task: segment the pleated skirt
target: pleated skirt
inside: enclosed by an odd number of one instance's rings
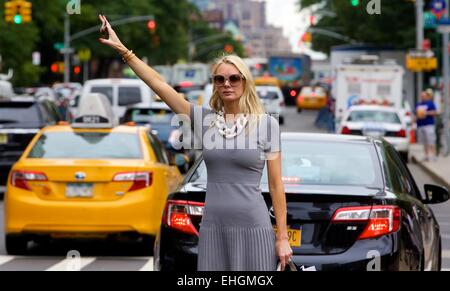
[[[202,225],[200,232],[198,260],[198,271],[275,271],[277,262],[275,251],[275,234],[273,228],[269,227],[265,228],[257,227],[253,228],[243,227],[228,227],[212,225]]]

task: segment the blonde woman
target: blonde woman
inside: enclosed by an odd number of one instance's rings
[[[175,113],[190,116],[195,128],[200,128],[201,137],[212,136],[215,138],[203,140],[201,145],[208,174],[208,179],[205,208],[200,230],[198,264],[198,271],[276,271],[278,258],[283,270],[292,256],[292,251],[288,241],[286,218],[287,214],[284,188],[281,177],[281,160],[279,136],[279,126],[275,118],[266,115],[256,94],[254,83],[249,70],[240,58],[233,56],[226,56],[217,61],[213,69],[214,94],[210,102],[211,110],[193,105],[183,98],[160,77],[158,73],[143,62],[121,43],[105,16],[99,15],[103,24],[101,31],[105,36],[98,41],[109,46],[118,52],[133,70]],[[277,230],[276,235],[272,227],[268,211],[260,190],[260,180],[267,161],[269,187],[276,220]],[[238,139],[245,137],[251,140],[242,148],[229,150],[227,146],[231,143],[236,145]],[[253,142],[254,132],[258,132],[254,149],[248,146]]]

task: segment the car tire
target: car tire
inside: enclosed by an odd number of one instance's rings
[[[301,108],[297,108],[297,112],[300,113],[302,112],[302,109]]]
[[[5,246],[6,250],[9,255],[23,255],[27,253],[28,247],[28,241],[29,241],[27,237],[23,235],[15,235],[7,234],[5,237]]]
[[[279,123],[280,125],[284,125],[284,116],[279,116]]]

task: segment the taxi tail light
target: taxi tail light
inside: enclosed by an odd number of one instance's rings
[[[167,226],[171,228],[182,232],[188,234],[192,235],[199,236],[198,231],[192,221],[192,216],[202,217],[205,203],[187,201],[169,200],[166,207],[165,213],[163,219],[163,223]]]
[[[26,171],[14,171],[11,176],[11,184],[15,187],[26,190],[31,191],[31,188],[28,183],[30,181],[48,181],[47,177],[44,173],[40,172]]]
[[[351,134],[351,130],[346,126],[345,125],[342,129],[342,132],[340,132],[344,135],[348,135]]]
[[[297,91],[295,90],[291,90],[290,92],[290,96],[294,98],[295,97],[297,96]]]
[[[367,222],[367,226],[357,239],[360,240],[380,237],[381,236],[396,232],[400,229],[401,221],[401,211],[399,207],[395,206],[368,206],[366,207],[359,207],[341,208],[337,210],[332,219],[332,223],[336,224],[339,223],[348,223]]]
[[[119,173],[114,176],[113,181],[114,182],[134,182],[128,191],[129,192],[134,191],[146,188],[151,186],[153,181],[153,174],[150,172],[127,172],[123,173]]]
[[[405,130],[403,129],[402,129],[396,133],[396,135],[397,137],[406,138],[407,134]]]

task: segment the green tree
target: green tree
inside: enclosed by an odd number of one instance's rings
[[[379,45],[391,45],[395,48],[403,49],[415,47],[415,10],[413,2],[404,0],[388,1],[381,1],[381,14],[368,15],[366,8],[370,0],[360,0],[358,6],[353,6],[351,0],[299,0],[300,9],[311,9],[316,10],[319,16],[323,10],[334,13],[336,17],[323,15],[315,27],[338,33],[355,40],[360,43]],[[331,46],[348,43],[344,41],[313,33],[313,49],[324,52],[329,53]]]

